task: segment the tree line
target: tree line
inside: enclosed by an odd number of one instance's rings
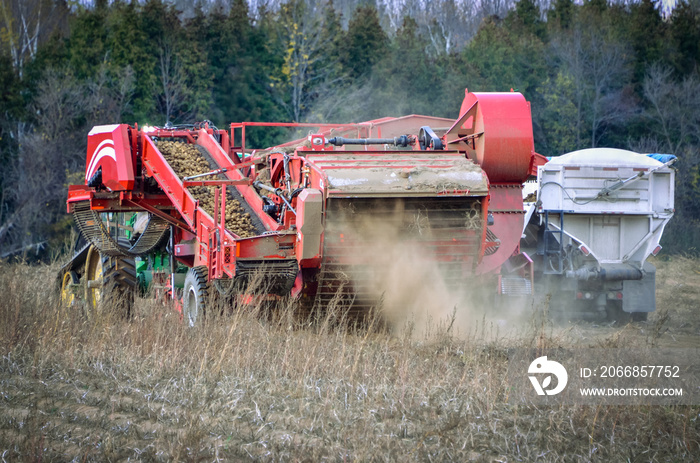
[[[61,0],[0,0],[0,256],[42,247],[49,249],[65,241],[72,225],[65,212],[66,185],[82,182],[87,133],[92,125],[121,122],[157,125],[208,120],[222,128],[235,121],[353,122],[412,113],[457,118],[465,87],[472,91],[521,91],[532,104],[536,151],[550,157],[586,147],[604,146],[677,155],[676,214],[663,238],[666,248],[676,252],[696,252],[700,247],[700,116],[700,5],[697,0],[680,0],[672,11],[661,11],[661,4],[647,0],[611,4],[603,0],[506,1],[490,0],[475,4],[461,0],[430,2],[419,0],[322,0],[181,2],[165,0],[72,2]],[[250,133],[254,143],[267,146],[291,137],[281,130]]]

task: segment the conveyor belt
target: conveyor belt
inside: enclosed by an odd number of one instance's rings
[[[144,231],[130,247],[119,244],[116,238],[111,235],[107,227],[98,213],[90,208],[90,202],[86,200],[73,203],[73,217],[81,233],[86,240],[98,248],[102,254],[113,256],[139,256],[147,253],[159,245],[168,233],[169,225],[165,220],[151,214],[149,221]]]
[[[263,234],[266,230],[261,220],[250,205],[245,200],[235,187],[226,187],[228,198],[236,200],[240,203],[240,206],[245,213],[247,213],[251,220],[255,231],[255,235]],[[217,164],[209,152],[203,146],[195,145],[198,150],[209,165],[212,171],[224,167]],[[217,178],[225,179],[222,173]]]

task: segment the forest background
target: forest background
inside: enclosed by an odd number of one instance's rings
[[[0,0],[0,258],[23,254],[46,256],[65,243],[73,223],[65,211],[66,185],[83,181],[87,133],[93,125],[116,123],[159,125],[209,120],[221,128],[240,121],[353,122],[416,113],[457,118],[464,91],[521,91],[531,103],[536,151],[550,157],[578,149],[598,146],[677,154],[676,213],[662,241],[668,252],[697,253],[700,248],[700,7],[698,0],[680,0],[673,5],[650,1],[492,0],[304,0],[130,1]],[[252,133],[253,142],[264,147],[289,138],[291,134],[279,130]]]

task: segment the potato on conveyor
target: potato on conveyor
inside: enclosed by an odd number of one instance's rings
[[[156,146],[181,180],[186,177],[209,172],[212,168],[195,145],[185,143],[169,141],[159,141]],[[240,237],[248,237],[256,235],[249,213],[245,212],[237,200],[229,200],[226,205],[226,228]],[[215,204],[214,187],[190,187],[189,191],[207,213],[213,217]],[[217,178],[213,176],[209,179]]]

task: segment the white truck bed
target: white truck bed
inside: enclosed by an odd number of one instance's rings
[[[587,248],[600,264],[629,263],[640,269],[646,259],[658,245],[665,225],[673,215],[674,193],[674,171],[668,166],[645,155],[617,149],[602,148],[577,151],[553,159],[538,169],[539,197],[539,214],[547,212],[549,230],[558,230],[560,221],[559,214],[564,214],[564,233],[567,238]],[[622,187],[618,188],[621,181],[626,181]]]

